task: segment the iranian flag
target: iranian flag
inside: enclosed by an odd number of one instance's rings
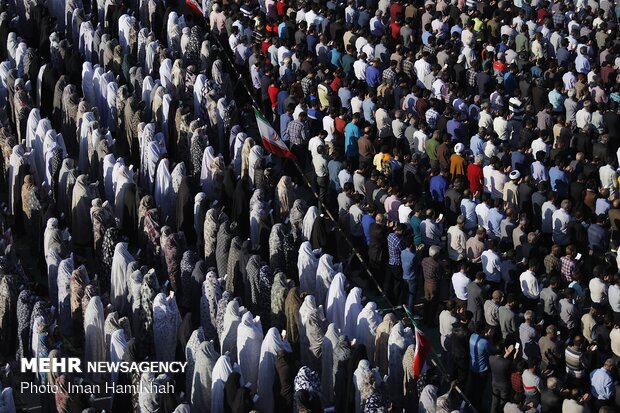
[[[199,15],[203,17],[205,17],[202,8],[201,4],[196,0],[185,0],[185,4],[194,12]]]
[[[280,157],[295,159],[295,155],[290,150],[264,116],[258,109],[254,108],[255,115],[259,131],[263,145],[268,151]]]
[[[431,344],[422,331],[415,327],[416,344],[415,349],[413,363],[413,376],[416,381],[419,378],[422,372],[426,362],[426,360],[431,348]]]

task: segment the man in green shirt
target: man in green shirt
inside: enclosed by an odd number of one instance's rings
[[[524,23],[521,28],[521,32],[515,38],[515,50],[518,54],[522,52],[530,52],[530,47],[528,35],[527,36],[528,26]]]
[[[431,169],[435,170],[439,168],[438,158],[437,153],[437,149],[440,144],[441,137],[439,131],[435,131],[432,136],[432,138],[427,140],[425,144],[425,150],[428,157],[430,161]]]

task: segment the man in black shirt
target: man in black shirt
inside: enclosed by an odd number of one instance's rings
[[[511,388],[511,384],[510,380],[512,359],[515,354],[513,345],[506,346],[505,343],[498,343],[498,353],[489,358],[489,362],[491,370],[492,380],[492,392],[491,413],[499,413],[503,411],[503,407],[509,399]]]
[[[468,376],[470,359],[469,361],[469,340],[471,332],[468,326],[473,317],[473,313],[471,311],[467,311],[459,315],[457,322],[453,324],[453,329],[451,338],[452,348],[452,354],[454,369],[453,374],[459,385],[464,385]]]

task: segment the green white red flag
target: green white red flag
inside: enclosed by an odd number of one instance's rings
[[[264,116],[258,109],[254,108],[256,120],[263,145],[267,150],[277,156],[291,159],[295,159],[295,156],[288,147],[282,140],[278,134]]]
[[[416,327],[415,327],[415,335],[416,341],[413,364],[413,376],[416,381],[421,375],[431,348],[431,343],[426,337],[423,332]]]

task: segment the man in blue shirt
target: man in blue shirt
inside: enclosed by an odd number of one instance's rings
[[[488,216],[488,223],[489,235],[498,240],[501,236],[501,222],[504,218],[504,210],[503,205],[504,201],[501,199],[495,199],[494,207],[490,209]]]
[[[293,115],[293,110],[289,108],[287,111],[280,116],[280,134],[281,138],[284,142],[288,142],[289,140],[288,131],[287,131],[289,123],[293,120],[292,113]]]
[[[359,113],[353,114],[351,122],[348,123],[345,128],[345,155],[349,160],[353,162],[354,168],[357,168],[358,148],[357,141],[361,135],[361,131],[359,125],[361,122]]]
[[[470,358],[470,376],[467,383],[467,395],[470,401],[477,410],[481,411],[482,389],[486,388],[486,383],[488,378],[490,366],[489,363],[489,356],[495,354],[495,349],[491,343],[484,334],[485,326],[484,322],[477,322],[475,328],[475,332],[471,335],[469,340]]]
[[[482,155],[484,151],[486,131],[484,128],[480,128],[478,133],[470,138],[470,149],[474,157],[474,158],[479,155]]]
[[[380,58],[376,58],[371,61],[371,64],[366,67],[365,74],[366,82],[369,87],[374,88],[378,87],[381,83],[381,72],[379,68],[381,63]]]
[[[556,159],[555,166],[549,169],[549,179],[551,187],[553,191],[557,192],[559,197],[564,197],[568,196],[568,192],[570,184],[570,180],[568,174],[564,170],[565,164],[564,160],[559,157]]]
[[[591,393],[594,399],[595,409],[594,411],[598,411],[598,408],[605,405],[609,405],[613,400],[615,396],[615,384],[611,372],[614,366],[614,362],[611,358],[606,360],[602,367],[593,371],[590,376],[591,386]]]
[[[405,248],[401,253],[401,260],[403,272],[403,279],[406,284],[407,282],[408,290],[406,291],[401,291],[401,298],[398,302],[402,302],[406,303],[408,309],[413,313],[413,310],[415,302],[417,279],[417,275],[419,271],[419,259],[416,252],[416,248],[411,238],[407,237],[405,240]],[[407,300],[403,299],[405,295],[407,295]]]
[[[364,239],[366,246],[370,246],[370,228],[371,224],[376,222],[375,220],[375,216],[377,212],[376,208],[374,204],[370,204],[364,209],[364,213],[361,220],[361,224],[364,236]]]
[[[438,174],[436,170],[434,176],[430,180],[429,186],[430,190],[432,199],[436,202],[442,204],[444,203],[445,193],[449,185],[448,181],[445,177],[446,172],[442,171]]]

